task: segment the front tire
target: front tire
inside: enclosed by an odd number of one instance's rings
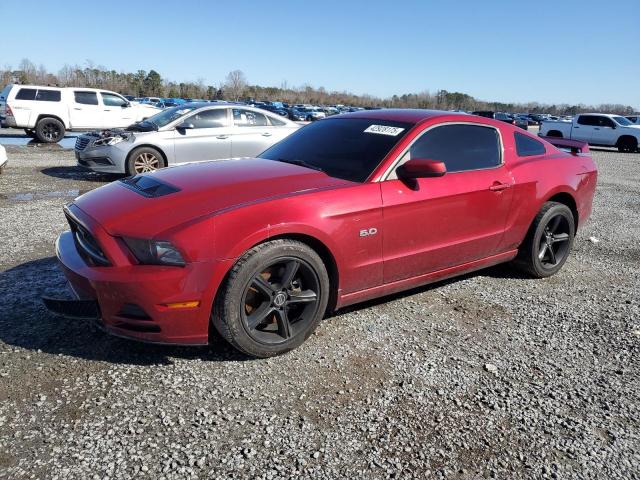
[[[535,218],[519,251],[515,262],[516,266],[533,277],[538,278],[548,277],[558,272],[562,267],[567,259],[572,246],[575,234],[575,220],[572,212],[566,205],[555,202],[546,202]]]
[[[44,117],[37,122],[35,132],[36,139],[42,143],[57,143],[65,136],[65,128],[63,123],[57,119],[52,117]]]
[[[164,168],[166,166],[162,154],[157,150],[151,147],[139,147],[131,152],[127,160],[126,169],[128,175],[136,175],[138,174],[152,172],[160,168]]]
[[[330,285],[326,267],[316,252],[304,243],[284,239],[263,243],[249,250],[237,261],[217,295],[212,314],[212,322],[221,335],[233,346],[246,354],[256,357],[265,358],[285,353],[299,346],[312,334],[324,315],[328,302]]]

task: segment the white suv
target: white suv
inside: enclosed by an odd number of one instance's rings
[[[126,127],[153,115],[161,110],[150,105],[132,104],[122,96],[110,91],[86,88],[66,88],[23,85],[8,85],[0,94],[0,123],[2,127],[24,129],[28,135],[44,143],[56,143],[64,137],[65,131],[72,131]]]

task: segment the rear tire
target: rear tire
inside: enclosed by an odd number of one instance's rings
[[[514,264],[520,269],[535,278],[545,278],[557,273],[562,267],[567,259],[572,246],[575,234],[575,220],[572,212],[566,205],[555,202],[546,202],[535,218],[520,248]]]
[[[633,153],[637,151],[638,147],[638,143],[636,139],[632,137],[623,137],[618,140],[617,145],[619,152],[626,153]]]
[[[563,138],[563,137],[562,133],[556,130],[552,130],[548,132],[546,136],[551,137],[559,138]]]
[[[35,131],[36,139],[42,143],[57,143],[65,136],[65,128],[63,123],[57,119],[52,117],[44,117],[37,122]]]
[[[166,163],[163,156],[158,150],[151,147],[140,147],[133,150],[128,157],[126,165],[126,173],[131,176],[154,171],[158,169],[166,167]]]
[[[281,239],[263,243],[247,251],[234,265],[217,295],[212,314],[212,323],[221,335],[235,348],[251,356],[265,358],[285,353],[301,345],[313,332],[323,317],[326,310],[329,297],[330,285],[326,268],[318,254],[306,244],[292,240]]]

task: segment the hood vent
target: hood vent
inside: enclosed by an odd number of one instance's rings
[[[123,186],[147,198],[156,198],[178,192],[180,189],[176,187],[160,181],[148,175],[137,175],[132,177],[128,177],[120,180]]]

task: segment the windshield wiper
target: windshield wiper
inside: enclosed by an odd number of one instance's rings
[[[278,158],[279,159],[275,159],[280,162],[287,163],[300,166],[319,171],[324,172],[323,169],[317,166],[308,163],[303,160],[296,159],[292,159]]]

